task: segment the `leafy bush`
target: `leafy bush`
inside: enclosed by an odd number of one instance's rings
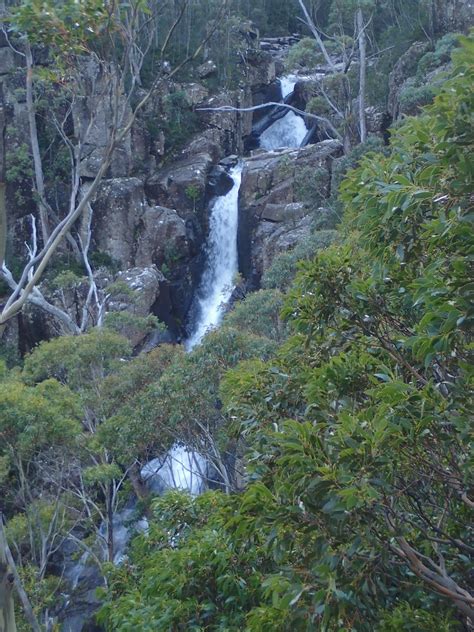
[[[302,39],[291,47],[286,62],[286,67],[290,70],[300,67],[311,68],[323,62],[322,54],[319,51],[316,41],[312,38],[307,38]]]
[[[106,252],[95,250],[90,255],[90,262],[93,268],[96,269],[103,267],[115,274],[120,270],[120,263],[112,257]]]
[[[252,293],[246,297],[244,301],[237,303],[233,310],[224,318],[224,324],[254,335],[265,337],[277,341],[282,341],[285,337],[287,332],[285,326],[280,317],[280,313],[283,306],[283,294],[277,289],[267,289]]]
[[[329,174],[327,169],[323,167],[313,167],[307,166],[296,171],[294,179],[295,195],[297,200],[304,203],[309,209],[314,210],[318,208],[328,196],[329,190]]]
[[[423,81],[429,72],[443,65],[450,61],[452,52],[459,44],[460,35],[455,33],[448,33],[436,42],[435,50],[427,53],[419,60],[416,74],[419,81]]]
[[[319,250],[324,249],[337,240],[337,232],[333,230],[323,231],[313,234],[297,245],[294,249],[281,254],[276,257],[270,267],[264,274],[262,278],[262,286],[265,288],[275,288],[284,291],[292,284],[297,271],[299,261],[313,258]]]
[[[355,168],[360,162],[363,157],[373,152],[378,153],[387,153],[388,149],[384,147],[382,139],[377,136],[368,136],[366,143],[354,146],[349,153],[333,161],[331,185],[331,196],[333,201],[337,199],[339,192],[339,186],[349,170]]]
[[[418,86],[410,85],[405,87],[400,94],[400,108],[403,113],[408,114],[415,114],[420,111],[421,108],[431,103],[432,103],[435,93],[433,87],[429,85]]]
[[[325,98],[321,96],[315,96],[310,99],[307,104],[306,108],[306,112],[326,117],[333,113],[333,111]]]

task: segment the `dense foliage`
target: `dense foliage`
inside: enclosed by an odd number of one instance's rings
[[[74,333],[42,341],[20,359],[5,343],[7,364],[0,359],[0,517],[21,580],[40,625],[50,630],[49,617],[63,613],[73,591],[68,571],[83,554],[101,582],[99,622],[106,630],[295,631],[419,632],[468,630],[474,618],[472,587],[473,527],[472,337],[474,288],[472,281],[474,38],[451,33],[435,41],[444,3],[430,0],[306,0],[306,4],[336,65],[306,97],[308,110],[328,118],[344,142],[344,154],[326,168],[303,167],[295,173],[294,194],[312,216],[307,233],[295,247],[275,257],[261,279],[261,289],[235,301],[220,326],[189,354],[179,344],[161,344],[151,352],[138,353],[127,339],[160,328],[156,317],[109,310],[107,300],[133,304],[129,286],[112,282],[96,317]],[[81,158],[74,159],[71,104],[91,96],[83,74],[85,58],[95,59],[112,84],[121,83],[130,105],[152,86],[158,87],[138,123],[155,146],[158,162],[172,161],[204,122],[186,91],[189,80],[206,94],[248,89],[247,81],[266,54],[258,49],[258,36],[302,35],[288,53],[287,69],[312,69],[326,58],[300,19],[299,0],[217,0],[104,2],[100,0],[7,0],[9,37],[32,58],[28,102],[43,163],[45,196],[32,183],[33,145],[22,143],[7,161],[6,178],[22,215],[35,206],[60,219],[71,172],[81,181]],[[360,83],[355,15],[362,10],[368,47],[366,106],[387,106],[389,71],[417,37],[431,41],[420,46],[399,96],[400,112],[419,116],[402,119],[392,131],[362,139],[356,101]],[[175,445],[191,447],[206,459],[208,491],[197,498],[176,490],[155,498],[140,468]],[[105,252],[89,253],[81,232],[79,259],[65,241],[40,279],[56,295],[79,294],[98,270],[113,279],[122,265]],[[146,516],[149,528],[134,537],[123,560],[114,520],[126,509],[130,531]],[[184,261],[171,245],[161,270],[169,280]],[[195,210],[200,191],[191,184],[185,191]],[[22,260],[10,262],[15,276],[22,276]],[[2,308],[12,287],[1,283]],[[19,611],[19,630],[31,629]],[[56,112],[66,113],[59,128]],[[206,60],[212,72],[198,70]]]
[[[154,503],[155,520],[149,534],[136,540],[129,562],[110,576],[109,603],[101,614],[109,629],[266,630],[457,630],[473,610],[468,591],[472,561],[472,428],[470,420],[472,293],[469,264],[472,247],[472,185],[474,42],[471,37],[454,56],[454,76],[420,118],[408,120],[395,135],[389,156],[373,155],[347,177],[341,187],[346,211],[344,244],[333,246],[303,265],[287,297],[284,311],[293,334],[271,361],[249,360],[228,371],[220,388],[227,412],[238,424],[232,426],[247,446],[247,487],[243,495],[226,497],[218,491],[195,500],[175,493]]]

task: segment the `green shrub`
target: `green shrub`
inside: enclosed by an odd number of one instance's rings
[[[403,113],[413,115],[420,111],[422,107],[431,104],[435,95],[435,91],[432,86],[428,85],[418,86],[410,85],[403,89],[400,95],[400,108]]]
[[[280,290],[276,289],[268,289],[255,292],[247,296],[245,300],[237,303],[235,307],[224,319],[224,323],[246,333],[269,338],[273,340],[281,341],[286,337],[287,331],[285,324],[281,321],[280,314],[284,300],[284,296]]]
[[[385,153],[388,151],[380,137],[372,135],[368,137],[366,143],[357,145],[352,148],[350,152],[342,157],[335,160],[332,167],[331,194],[332,200],[336,200],[339,192],[339,186],[345,176],[349,170],[355,168],[360,162],[363,157],[372,152],[379,153]]]
[[[309,209],[314,210],[321,206],[324,200],[327,199],[329,190],[329,172],[323,167],[315,167],[307,166],[296,171],[294,183],[295,193],[297,200],[304,203]]]
[[[102,267],[106,269],[115,274],[120,270],[121,266],[120,262],[115,259],[107,253],[102,251],[93,251],[90,255],[89,259],[91,264],[94,269],[97,269]]]
[[[286,63],[286,67],[290,70],[299,67],[313,67],[323,62],[323,57],[314,39],[310,38],[304,38],[291,47]]]
[[[455,33],[449,33],[444,36],[436,43],[435,50],[427,53],[419,60],[417,70],[417,81],[423,81],[428,73],[433,70],[450,61],[452,51],[459,45],[459,39],[460,35]]]
[[[422,609],[414,608],[406,603],[402,603],[391,611],[383,615],[380,623],[377,627],[376,632],[432,632],[434,629],[437,632],[454,632],[460,629],[454,619],[452,613],[445,614],[437,611],[432,612]]]
[[[328,116],[333,113],[333,111],[327,101],[323,96],[315,96],[310,99],[307,104],[306,109],[307,113],[315,114],[321,116]]]
[[[262,287],[267,288],[277,288],[283,291],[287,289],[293,281],[296,275],[299,261],[310,259],[314,257],[317,252],[327,247],[336,241],[338,237],[337,231],[333,230],[321,230],[320,232],[313,234],[301,242],[292,250],[281,254],[276,257],[270,267],[264,274],[262,278]]]

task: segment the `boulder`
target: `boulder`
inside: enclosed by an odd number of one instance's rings
[[[134,316],[141,317],[145,317],[152,313],[152,309],[157,302],[159,297],[162,284],[166,284],[166,279],[156,266],[152,265],[147,267],[137,267],[129,269],[119,273],[115,282],[115,288],[118,282],[122,282],[126,286],[123,291],[114,292],[113,297],[109,302],[108,307],[108,313],[119,312],[127,312]],[[129,339],[133,347],[137,346],[145,339],[147,332],[131,325],[123,327],[122,334]]]
[[[211,197],[226,195],[231,190],[234,185],[234,182],[225,167],[220,164],[213,167],[209,173],[208,184],[208,190]]]
[[[270,267],[275,257],[279,254],[292,249],[311,234],[311,216],[307,215],[297,221],[289,223],[280,223],[276,224],[267,221],[263,221],[258,224],[252,243],[253,259],[253,264],[254,268],[259,278]]]
[[[267,203],[260,216],[260,218],[267,221],[276,223],[283,222],[297,221],[307,214],[307,209],[304,204],[300,202],[295,203],[279,204]]]
[[[280,150],[273,152],[259,152],[245,160],[240,192],[239,225],[238,243],[241,272],[256,285],[277,252],[290,248],[310,230],[310,215],[313,211],[313,205],[323,201],[329,197],[333,161],[343,153],[340,141],[328,140],[305,148]]]
[[[137,248],[135,258],[135,265],[142,267],[154,264],[160,268],[165,264],[168,269],[188,258],[190,254],[190,248],[187,237],[186,223],[175,210],[162,207],[147,207],[143,214],[139,226],[136,231],[137,235]]]
[[[143,182],[137,178],[118,178],[103,181],[93,203],[93,236],[95,248],[106,253],[125,267],[133,265],[135,245],[135,230],[147,207],[144,196]]]
[[[214,61],[209,60],[198,66],[197,71],[200,79],[205,79],[210,77],[216,74],[218,69]]]
[[[241,206],[249,212],[261,216],[266,204],[298,202],[298,193],[295,189],[295,180],[304,168],[327,170],[328,181],[324,183],[324,187],[328,185],[333,160],[342,154],[342,144],[336,140],[328,140],[304,148],[279,150],[272,152],[260,152],[245,161],[240,192],[240,198]]]
[[[192,136],[190,140],[181,151],[182,160],[186,158],[192,159],[193,156],[205,153],[209,155],[214,163],[219,161],[223,154],[223,149],[221,143],[221,134],[220,130],[209,128]]]
[[[253,49],[248,51],[245,58],[245,79],[247,84],[252,88],[266,86],[272,83],[276,78],[276,70],[275,61],[272,55],[267,51]]]
[[[156,205],[177,209],[180,216],[185,219],[188,215],[203,210],[208,174],[214,162],[208,153],[200,153],[185,158],[164,169],[159,171],[148,178],[145,184],[145,190],[148,197]]]

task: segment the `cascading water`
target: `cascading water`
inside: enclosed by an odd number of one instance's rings
[[[152,492],[161,493],[169,489],[174,489],[187,490],[193,495],[198,495],[203,491],[205,482],[207,477],[207,460],[200,454],[184,446],[176,444],[167,452],[164,458],[156,458],[144,465],[141,471],[141,476],[146,485]]]
[[[260,139],[260,147],[269,151],[284,147],[289,148],[295,148],[300,147],[308,131],[303,118],[288,110],[287,114],[277,121],[261,134]],[[293,92],[298,79],[293,76],[281,77],[280,81],[283,99]]]
[[[186,490],[193,495],[197,495],[204,491],[208,475],[208,464],[205,458],[199,453],[184,446],[176,444],[162,457],[154,459],[145,464],[141,470],[141,477],[151,493],[160,494],[170,489]],[[136,515],[137,505],[135,499],[131,499],[125,508],[115,513],[112,522],[114,546],[114,556],[113,563],[117,565],[121,564],[125,558],[128,545],[133,532],[148,532],[148,521],[143,517],[137,521]],[[69,580],[72,590],[75,590],[89,567],[91,557],[89,552],[85,552],[78,561],[71,560],[65,569],[65,577]],[[97,558],[101,560],[106,559],[106,524],[102,523],[99,530],[100,535],[97,539],[95,546]]]
[[[226,195],[217,197],[212,205],[210,220],[210,232],[206,251],[207,255],[206,267],[197,294],[196,306],[197,316],[193,333],[185,344],[188,352],[199,344],[207,332],[217,326],[223,317],[225,306],[230,299],[235,286],[235,279],[238,269],[237,233],[238,225],[238,201],[242,172],[242,166],[238,165],[229,172],[235,184]]]
[[[238,269],[237,233],[238,227],[238,202],[243,166],[238,165],[229,172],[235,184],[226,195],[215,198],[211,206],[209,239],[206,249],[207,258],[205,270],[196,297],[196,319],[192,334],[185,344],[188,352],[199,344],[208,331],[219,325],[232,294]],[[164,455],[145,464],[141,471],[142,478],[152,493],[162,493],[168,489],[181,489],[196,495],[204,491],[209,480],[209,463],[205,457],[185,446],[176,444]],[[290,111],[260,135],[261,147],[270,151],[282,147],[299,148],[307,132],[303,119]],[[115,546],[114,563],[119,564],[125,559],[126,551],[132,532],[148,532],[147,518],[136,519],[137,499],[131,499],[128,505],[114,515],[112,528]],[[64,574],[74,591],[81,584],[87,585],[87,574],[92,557],[86,551],[78,562],[71,558],[66,565]],[[100,535],[94,547],[99,559],[105,559],[105,525],[100,525]],[[283,97],[287,97],[294,89],[296,78],[289,76],[280,79]],[[100,584],[100,574],[93,588]]]

